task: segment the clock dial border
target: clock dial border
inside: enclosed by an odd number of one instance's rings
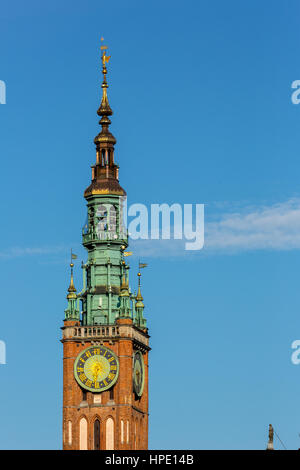
[[[105,346],[88,346],[88,347],[79,352],[74,362],[73,373],[74,373],[74,377],[79,386],[84,389],[91,392],[96,393],[100,393],[109,389],[117,382],[119,375],[119,361],[117,356],[114,351],[113,351]],[[115,377],[107,386],[103,387],[100,389],[90,387],[86,385],[82,382],[78,376],[77,370],[77,366],[79,361],[83,354],[85,354],[85,352],[91,349],[104,349],[110,353],[114,358],[116,360],[117,368],[116,372]]]

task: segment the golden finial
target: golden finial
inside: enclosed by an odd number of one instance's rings
[[[122,276],[121,290],[120,295],[122,297],[126,297],[130,296],[129,289],[129,285],[128,278],[124,272]],[[127,268],[127,266],[124,267]]]
[[[144,307],[144,304],[142,303],[143,299],[141,292],[141,281],[140,283],[141,278],[141,274],[140,270],[148,266],[148,264],[146,263],[141,263],[139,260],[139,271],[137,275],[138,275],[138,292],[136,298],[137,302],[136,306],[140,306]]]
[[[107,46],[103,45],[104,38],[102,36],[101,38],[101,46],[100,48],[102,52],[101,56],[102,64],[103,81],[102,85],[103,93],[102,99],[100,107],[97,112],[98,115],[103,116],[109,116],[113,114],[108,101],[107,92],[108,85],[106,80],[107,70],[106,64],[108,63],[111,56],[106,56]]]
[[[129,285],[128,287],[128,280],[126,278],[125,272],[122,277],[122,280],[121,289],[128,289]]]
[[[76,298],[76,289],[74,284],[73,273],[73,268],[74,266],[73,259],[76,259],[77,257],[78,256],[73,253],[71,249],[71,259],[70,265],[71,271],[71,277],[70,284],[68,290],[69,294],[67,296],[68,299],[72,298]]]
[[[137,301],[142,303],[143,299],[141,292],[141,286],[140,284],[141,274],[142,273],[138,272],[138,290],[136,298]]]
[[[68,299],[72,298],[76,298],[76,289],[74,285],[73,275],[73,271],[71,271],[71,277],[70,284],[68,290],[69,294],[67,296]]]

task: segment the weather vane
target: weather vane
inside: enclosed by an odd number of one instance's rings
[[[104,79],[107,72],[106,65],[106,63],[108,63],[111,56],[106,56],[107,46],[103,45],[104,38],[102,36],[101,39],[101,45],[100,49],[102,50],[102,64],[104,77]]]
[[[97,112],[98,115],[104,117],[100,121],[101,124],[110,124],[110,123],[109,119],[107,122],[107,117],[113,114],[108,101],[107,92],[108,84],[106,79],[107,71],[106,65],[111,57],[106,55],[107,47],[108,46],[103,45],[104,38],[102,36],[101,38],[101,46],[102,56],[101,54],[102,65],[103,81],[101,86],[103,91],[103,94],[101,103],[100,107]]]

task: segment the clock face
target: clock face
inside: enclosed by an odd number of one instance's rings
[[[136,351],[134,354],[133,363],[133,384],[134,390],[137,396],[141,397],[143,392],[144,384],[144,362],[142,353],[140,351]]]
[[[79,353],[74,364],[74,376],[80,386],[85,389],[94,392],[101,392],[108,389],[114,385],[117,380],[119,371],[119,364],[118,359],[114,352],[107,348],[102,346],[92,346],[94,347],[89,347]]]

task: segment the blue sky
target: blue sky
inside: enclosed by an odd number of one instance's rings
[[[300,337],[300,296],[299,292],[300,242],[300,201],[299,166],[300,105],[291,104],[292,82],[300,78],[300,64],[298,55],[300,7],[298,2],[262,1],[110,1],[9,1],[0,3],[0,77],[7,85],[7,104],[0,105],[1,211],[0,281],[2,286],[0,339],[7,344],[7,365],[0,365],[0,447],[4,449],[49,449],[61,447],[62,347],[59,342],[69,279],[68,259],[70,247],[80,256],[76,269],[76,286],[81,286],[80,260],[85,257],[81,244],[81,228],[86,217],[83,192],[90,182],[90,165],[96,160],[93,139],[98,131],[96,111],[100,100],[100,36],[104,36],[112,56],[109,66],[109,99],[113,109],[112,130],[117,139],[116,158],[120,166],[120,182],[127,190],[129,203],[205,203],[206,238],[204,251],[188,254],[178,245],[169,253],[161,243],[132,244],[131,285],[136,285],[138,252],[149,265],[143,274],[143,292],[151,338],[150,413],[150,449],[265,449],[269,422],[289,449],[300,447],[299,366],[291,364],[291,343]]]

